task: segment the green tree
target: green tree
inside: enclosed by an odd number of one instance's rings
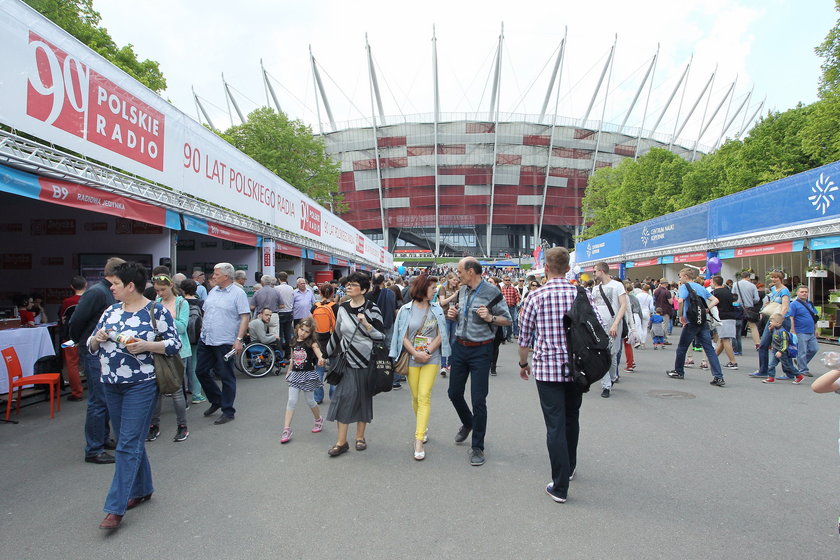
[[[266,106],[249,113],[246,123],[231,127],[219,135],[224,139],[296,188],[326,207],[337,213],[348,210],[338,190],[339,165],[327,154],[322,140],[313,135],[311,128],[298,120],[291,120],[283,113],[278,113]]]
[[[166,88],[166,81],[159,67],[159,63],[148,59],[139,61],[131,43],[119,48],[104,27],[100,27],[101,15],[93,9],[92,0],[25,0],[29,5],[93,50],[158,94]]]
[[[840,90],[840,20],[838,20],[833,28],[830,30],[823,43],[816,47],[815,51],[817,55],[824,59],[822,66],[821,66],[823,73],[820,80],[819,89],[820,95],[823,96],[830,92]],[[836,11],[840,12],[840,0],[835,0],[835,7]]]

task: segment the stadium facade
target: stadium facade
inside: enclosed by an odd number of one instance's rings
[[[530,254],[538,242],[570,246],[577,227],[582,225],[581,204],[587,181],[593,169],[615,165],[623,159],[636,156],[636,145],[641,144],[643,153],[654,147],[667,148],[688,159],[693,149],[671,144],[666,139],[640,138],[633,131],[617,132],[618,127],[585,128],[572,123],[560,125],[537,122],[537,115],[523,115],[503,122],[470,120],[446,116],[438,123],[420,120],[376,127],[351,127],[323,134],[328,151],[341,165],[340,190],[350,210],[341,217],[376,241],[387,242],[391,251],[408,245],[431,250],[441,255],[478,254],[492,256]]]
[[[742,112],[744,118],[735,137],[742,135],[763,108],[763,103],[747,118],[752,91],[733,109],[735,81],[718,104],[710,106],[716,69],[695,101],[685,99],[691,60],[663,105],[652,115],[647,115],[659,51],[653,56],[620,125],[604,122],[615,51],[614,42],[585,113],[576,118],[558,116],[560,84],[563,74],[566,38],[560,43],[540,114],[501,113],[499,106],[504,35],[502,31],[493,65],[492,90],[488,111],[456,114],[440,112],[436,39],[432,39],[434,104],[431,114],[390,116],[385,114],[370,46],[367,52],[372,115],[357,122],[338,125],[334,119],[315,58],[309,53],[318,106],[318,127],[328,153],[340,164],[340,190],[350,210],[341,217],[392,252],[415,248],[440,256],[528,256],[536,246],[571,245],[583,225],[582,202],[588,179],[598,168],[616,165],[625,158],[635,158],[658,146],[692,161],[711,149],[699,143],[717,115],[724,122],[716,146]],[[681,140],[681,134],[691,118],[703,114],[696,140]],[[657,131],[670,107],[677,112],[672,133]],[[263,81],[278,110],[281,110],[267,72],[263,69]],[[644,110],[639,128],[626,126],[629,116]],[[600,118],[592,109],[600,99]],[[705,97],[705,111],[696,110]],[[229,101],[236,105],[226,86]]]

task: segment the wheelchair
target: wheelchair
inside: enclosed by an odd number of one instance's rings
[[[280,370],[286,363],[284,359],[284,354],[282,350],[260,342],[247,342],[241,354],[237,358],[237,364],[242,372],[251,377],[256,378],[264,377],[273,371],[276,376],[280,376]]]

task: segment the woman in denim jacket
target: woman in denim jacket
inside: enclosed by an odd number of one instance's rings
[[[414,280],[410,292],[411,301],[400,308],[395,324],[390,350],[390,357],[396,360],[402,351],[409,352],[408,382],[412,395],[412,404],[416,417],[414,456],[417,461],[425,458],[424,444],[427,440],[427,428],[431,405],[431,392],[443,359],[449,356],[451,352],[445,316],[440,305],[431,301],[434,297],[437,278],[421,275]]]

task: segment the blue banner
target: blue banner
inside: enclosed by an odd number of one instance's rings
[[[7,192],[16,195],[38,200],[40,199],[41,187],[37,176],[10,168],[4,166],[0,166],[0,191]]]
[[[622,230],[617,230],[579,243],[575,246],[577,263],[583,262],[598,261],[617,256],[622,253],[621,248]]]
[[[208,235],[209,228],[206,220],[186,215],[184,215],[184,225],[186,230],[206,235]]]
[[[622,252],[626,254],[669,247],[699,241],[705,241],[708,237],[708,219],[710,203],[705,203],[700,205],[692,207],[663,216],[623,228],[622,243]]]
[[[840,236],[829,236],[831,237],[826,237],[811,239],[809,242],[809,248],[812,250],[831,249],[840,247]]]
[[[840,218],[840,161],[737,193],[712,202],[709,219],[709,238],[714,239],[802,224],[811,224]]]

